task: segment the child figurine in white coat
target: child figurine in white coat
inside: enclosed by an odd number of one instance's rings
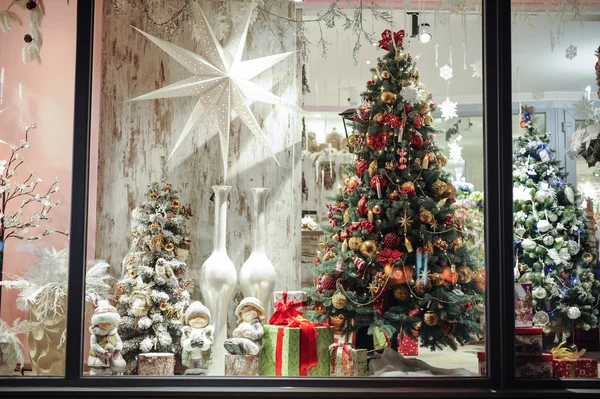
[[[90,331],[91,335],[90,340],[91,343],[88,364],[91,368],[90,375],[121,375],[126,366],[126,363],[121,354],[123,346],[122,341],[117,331],[117,327],[120,321],[120,317],[115,307],[105,300],[100,300],[91,319],[91,324]]]
[[[187,367],[185,374],[198,375],[207,375],[208,367],[212,361],[212,351],[214,326],[210,325],[211,317],[209,309],[199,301],[194,301],[187,307],[185,319],[187,325],[181,328],[182,334],[182,364]]]
[[[265,312],[261,303],[257,298],[251,297],[245,297],[237,307],[235,313],[238,318],[237,322],[238,326],[233,332],[233,337],[225,341],[224,346],[227,351],[233,355],[255,355],[259,354],[262,348],[262,341],[264,333],[262,322]]]

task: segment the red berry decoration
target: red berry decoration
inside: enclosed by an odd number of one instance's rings
[[[421,134],[417,132],[415,132],[413,136],[412,143],[418,150],[421,150],[423,146],[424,140],[423,142],[423,138]]]
[[[336,280],[332,277],[328,275],[323,275],[321,282],[323,289],[328,290],[335,290],[336,286]]]
[[[384,247],[391,248],[397,248],[401,246],[402,240],[400,236],[398,234],[394,233],[389,233],[385,235],[383,243]]]

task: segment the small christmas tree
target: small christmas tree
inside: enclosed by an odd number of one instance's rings
[[[132,211],[132,234],[134,238],[130,251],[123,260],[123,278],[116,284],[117,309],[121,317],[119,333],[123,341],[123,356],[127,362],[134,360],[139,353],[154,352],[170,352],[179,355],[181,351],[178,339],[193,288],[191,280],[187,279],[187,268],[186,261],[190,245],[185,224],[191,213],[189,208],[182,206],[177,192],[167,180],[165,162],[163,157],[163,173],[161,181],[151,183],[146,193],[146,199]]]
[[[589,243],[593,242],[579,194],[566,180],[566,176],[549,147],[550,133],[539,133],[533,123],[533,107],[523,107],[521,126],[525,131],[524,135],[518,138],[515,147],[513,170],[514,188],[514,227],[516,264],[515,277],[517,281],[533,283],[534,311],[548,312],[553,325],[561,323],[567,329],[580,327],[586,330],[597,326],[599,283],[595,278],[596,249]]]
[[[418,334],[423,345],[433,349],[449,346],[455,349],[458,345],[472,341],[480,330],[477,319],[481,314],[483,269],[474,269],[469,249],[463,243],[465,235],[454,218],[456,189],[451,183],[451,175],[443,170],[447,160],[436,144],[437,132],[433,125],[433,100],[421,82],[412,55],[403,53],[402,44],[404,33],[386,31],[378,46],[388,51],[372,70],[373,78],[367,82],[367,90],[363,93],[364,103],[353,116],[355,132],[348,141],[358,159],[347,171],[351,177],[346,180],[346,186],[334,199],[335,203],[327,205],[331,226],[324,226],[326,237],[323,256],[316,260],[314,270],[318,277],[317,286],[309,291],[317,306],[314,318],[321,322],[328,317],[342,320],[341,329],[345,334],[367,326],[369,334],[374,334],[374,347],[401,332]]]

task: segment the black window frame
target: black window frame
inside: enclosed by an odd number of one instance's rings
[[[249,378],[211,377],[192,378],[183,376],[163,377],[83,377],[84,299],[88,206],[94,12],[95,0],[80,0],[77,4],[77,29],[71,215],[66,357],[66,372],[64,377],[0,377],[0,391],[41,396],[107,396],[109,391],[118,396],[136,395],[143,391],[143,397],[162,396],[166,393],[182,395],[231,396],[238,397],[251,395],[289,397],[314,395],[332,397],[380,397],[393,396],[482,397],[519,394],[551,396],[558,394],[572,395],[574,389],[593,395],[599,395],[591,389],[600,389],[600,380],[543,380],[515,378],[512,248],[512,141],[511,22],[511,2],[507,0],[483,0],[483,55],[485,183],[485,230],[487,277],[486,306],[486,326],[487,377],[377,378],[343,378],[323,377],[317,378],[253,377]]]

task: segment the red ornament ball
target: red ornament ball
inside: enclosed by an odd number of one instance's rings
[[[359,175],[362,175],[368,170],[369,164],[368,162],[364,160],[361,160],[356,163],[356,170]]]
[[[412,144],[419,150],[421,150],[423,146],[424,141],[422,135],[418,133],[416,133],[413,135]]]
[[[394,233],[389,233],[385,235],[383,242],[384,247],[391,248],[397,248],[401,246],[402,240],[400,236],[398,234]]]
[[[322,276],[321,280],[321,284],[324,290],[335,290],[336,286],[336,280],[332,277],[326,274]]]

